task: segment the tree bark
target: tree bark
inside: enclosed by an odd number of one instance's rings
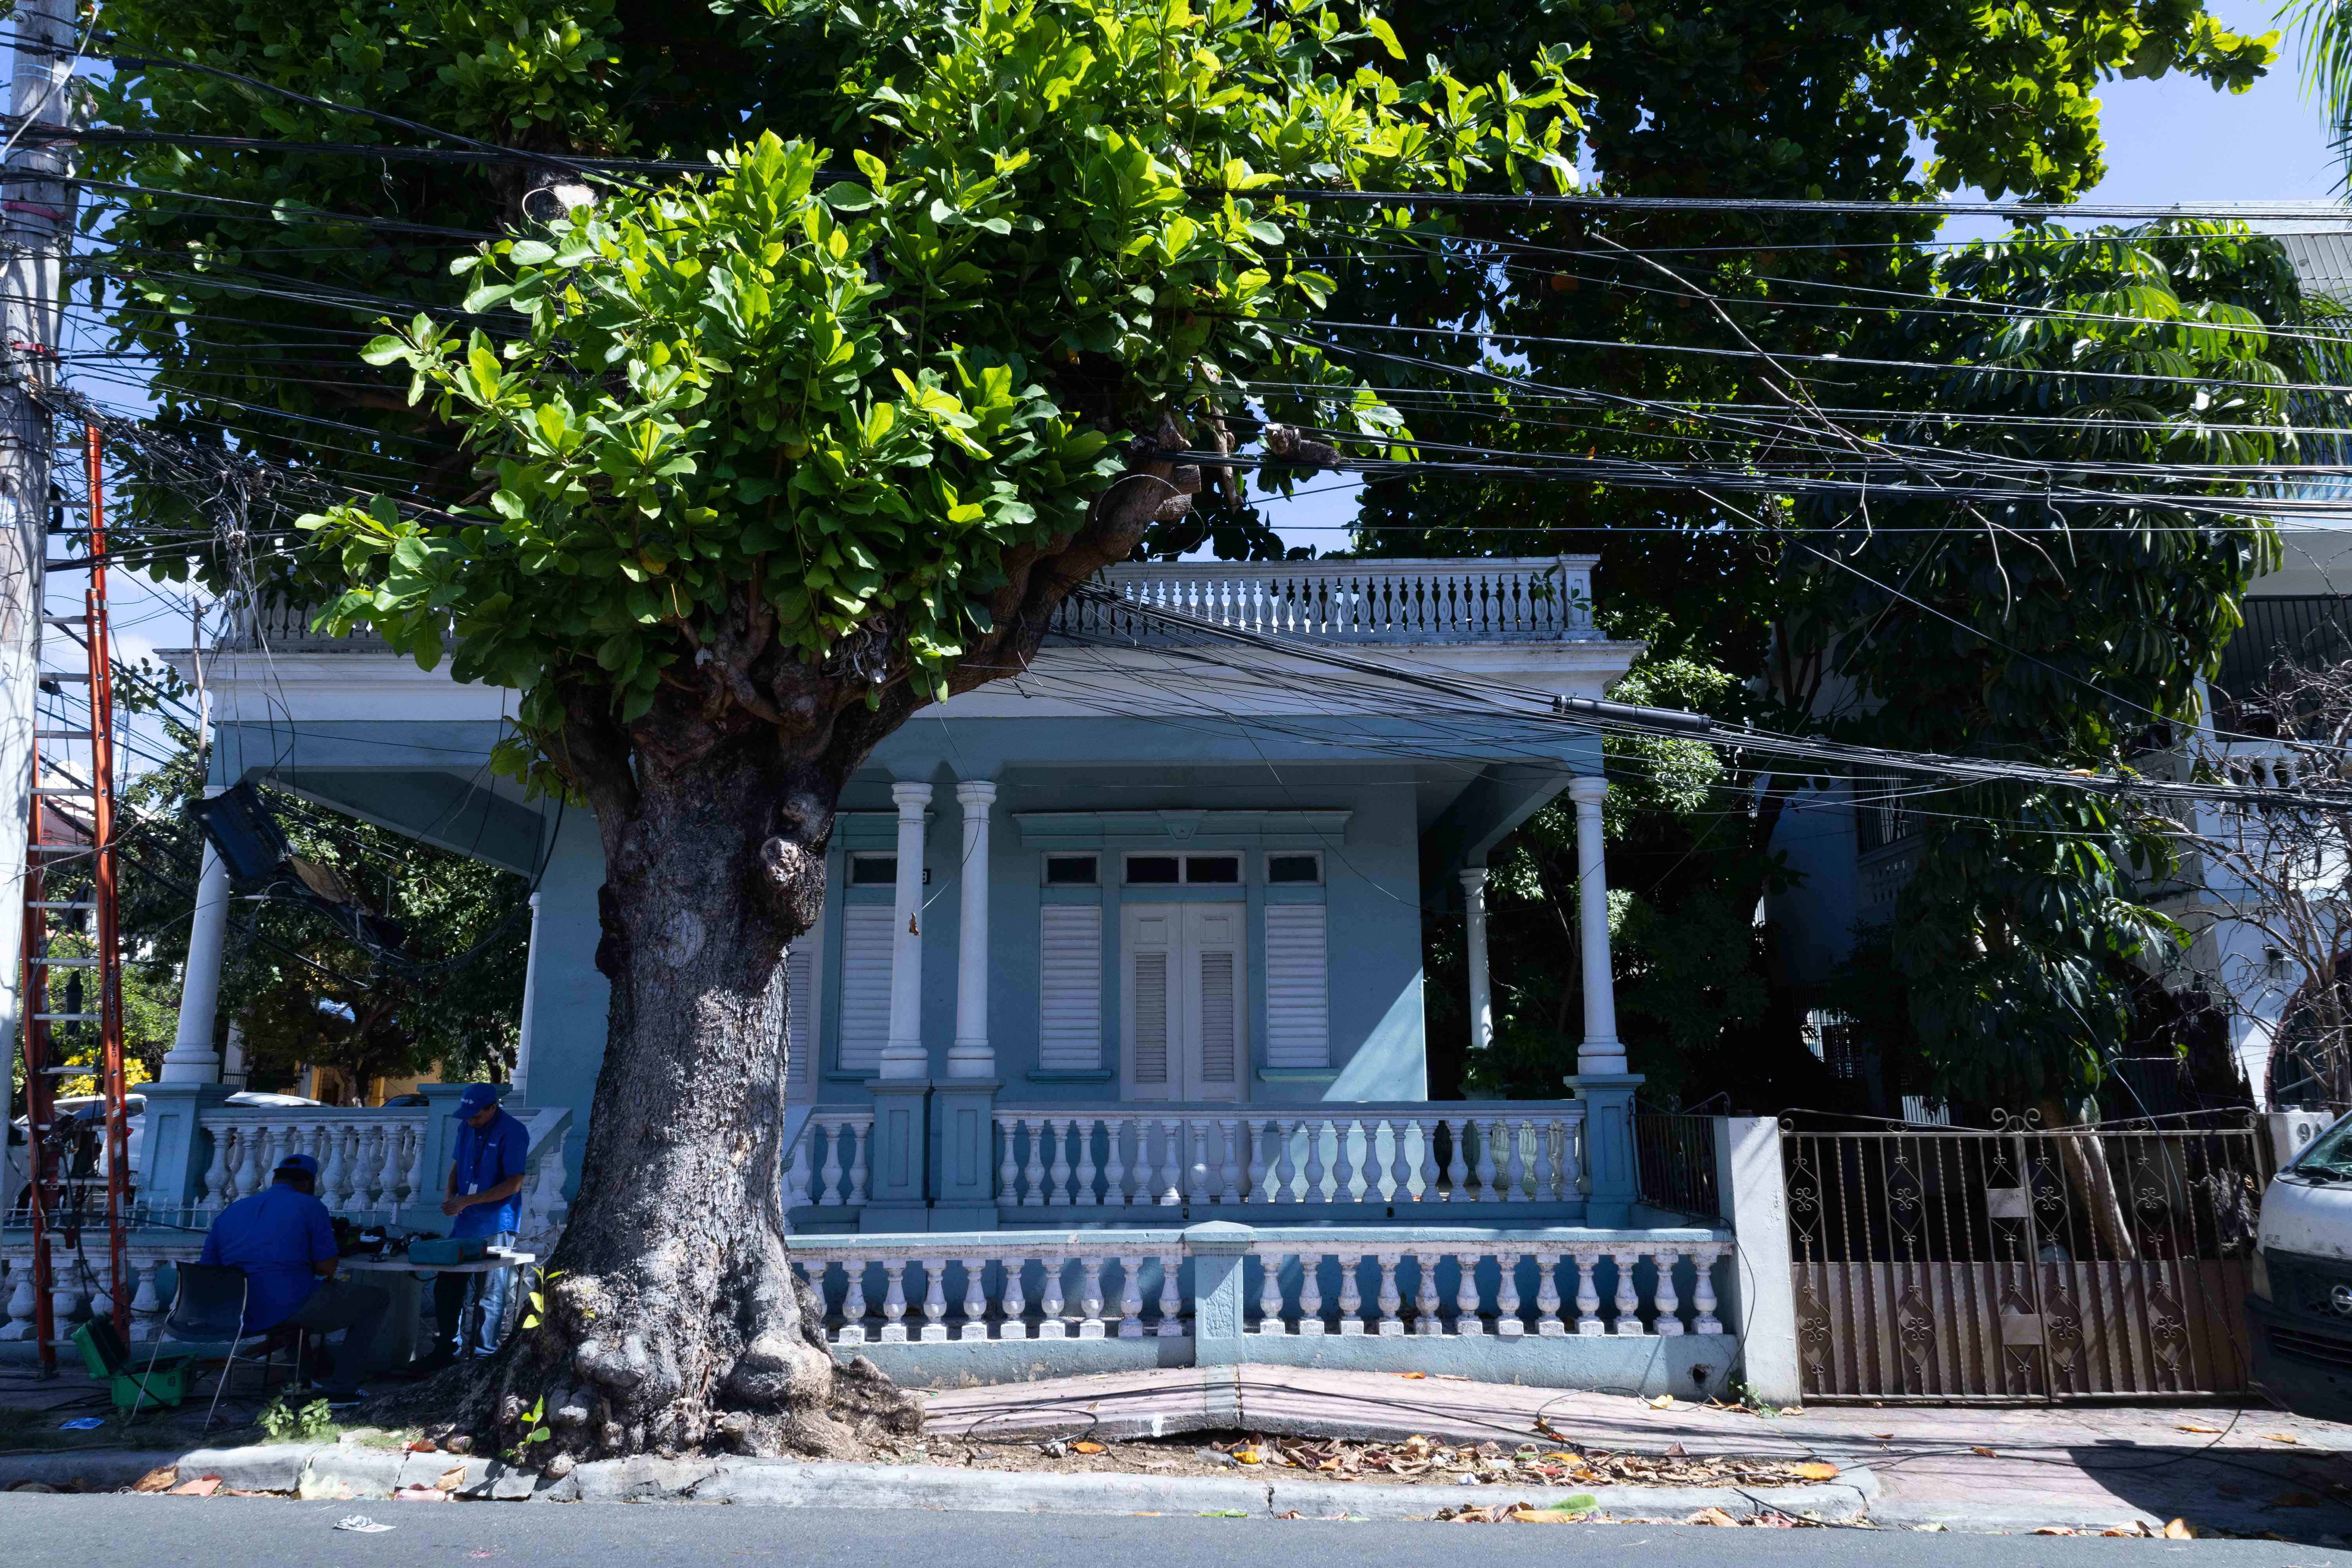
[[[544,1310],[488,1363],[465,1363],[394,1410],[446,1418],[455,1381],[457,1426],[559,1473],[585,1459],[638,1453],[731,1452],[850,1458],[885,1436],[919,1431],[921,1409],[863,1356],[837,1366],[824,1335],[821,1303],[789,1266],[782,1181],[787,1058],[785,947],[816,921],[824,903],[825,855],[841,786],[877,743],[924,702],[893,628],[879,622],[815,665],[778,651],[764,605],[746,591],[729,626],[701,639],[648,713],[624,726],[593,676],[564,688],[571,720],[549,748],[558,768],[594,811],[607,866],[597,964],[612,983],[608,1031],[577,1193],[541,1295]],[[1008,560],[1007,581],[990,605],[994,628],[949,677],[954,693],[1027,665],[1056,606],[1076,584],[1131,552],[1148,525],[1190,500],[1147,461],[1104,493],[1082,531]],[[1181,431],[1163,431],[1160,446],[1182,445]]]

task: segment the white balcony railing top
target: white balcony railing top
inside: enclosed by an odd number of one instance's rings
[[[1402,645],[1534,643],[1591,639],[1601,636],[1592,622],[1591,555],[1554,557],[1422,560],[1327,560],[1270,563],[1197,562],[1122,563],[1107,569],[1092,584],[1119,600],[1072,599],[1056,616],[1054,631],[1066,636],[1165,643],[1192,634],[1149,610],[1170,611],[1235,630],[1324,641]],[[363,628],[344,638],[313,632],[313,608],[274,602],[243,610],[222,647],[228,651],[388,654],[384,641]]]

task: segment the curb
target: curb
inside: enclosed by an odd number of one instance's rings
[[[1311,1481],[1271,1474],[1264,1479],[1139,1477],[1122,1473],[1065,1475],[758,1459],[676,1460],[634,1458],[582,1465],[561,1481],[541,1485],[533,1500],[597,1502],[683,1502],[792,1508],[906,1510],[1099,1515],[1245,1513],[1384,1521],[1426,1520],[1440,1508],[1465,1501],[1519,1500],[1508,1485],[1456,1488]],[[1878,1490],[1875,1476],[1855,1469],[1852,1482],[1783,1488],[1591,1488],[1596,1514],[1675,1518],[1713,1506],[1740,1519],[1770,1510],[1845,1523],[1864,1518]],[[1554,1489],[1531,1489],[1522,1494],[1532,1502],[1554,1496]]]
[[[1249,1513],[1393,1521],[1427,1519],[1440,1508],[1462,1502],[1545,1501],[1557,1489],[1458,1488],[1316,1481],[1286,1478],[1153,1478],[1118,1474],[1064,1475],[744,1458],[666,1460],[644,1457],[580,1465],[562,1479],[550,1482],[492,1460],[467,1458],[463,1498],[555,1502],[724,1504],[800,1509],[882,1509],[1082,1515]],[[0,1486],[25,1479],[125,1487],[155,1468],[177,1464],[184,1474],[220,1476],[226,1489],[291,1492],[303,1499],[388,1499],[400,1485],[431,1485],[459,1458],[441,1453],[406,1455],[329,1445],[284,1445],[239,1448],[28,1456],[0,1463]],[[1597,1515],[1679,1518],[1710,1507],[1742,1519],[1769,1510],[1835,1522],[1853,1522],[1868,1514],[1880,1489],[1872,1472],[1856,1468],[1839,1482],[1788,1488],[1591,1488]]]

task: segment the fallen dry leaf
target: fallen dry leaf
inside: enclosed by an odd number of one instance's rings
[[[170,1491],[178,1483],[178,1471],[175,1464],[151,1469],[134,1483],[131,1489],[139,1493],[157,1493]]]
[[[1982,1457],[1990,1458],[1997,1457],[1996,1452],[1992,1447],[1978,1446],[1971,1447],[1970,1451],[1974,1454]]]
[[[209,1497],[218,1490],[223,1480],[218,1475],[208,1475],[191,1479],[172,1489],[169,1495]]]
[[[2266,1440],[2293,1445],[2299,1442],[2299,1438],[2294,1434],[2265,1434]]]
[[[2176,1518],[2165,1524],[2162,1533],[2165,1539],[2185,1540],[2197,1538],[2197,1531],[2183,1519]]]
[[[1873,1436],[1881,1440],[1888,1440],[1893,1438],[1896,1434],[1890,1432],[1888,1433],[1874,1434]]]
[[[411,1441],[405,1445],[405,1451],[412,1453],[432,1453],[437,1451],[437,1446],[435,1440],[428,1437],[421,1437]]]
[[[1576,1511],[1556,1509],[1533,1510],[1523,1506],[1512,1510],[1507,1517],[1513,1522],[1552,1523],[1581,1522],[1591,1518],[1590,1511]]]
[[[2225,1429],[2193,1424],[2180,1424],[2176,1426],[2176,1430],[2191,1433],[2217,1435]]]
[[[1400,1378],[1410,1380],[1424,1380],[1430,1375],[1423,1372],[1406,1372],[1391,1374]]]
[[[1661,1410],[1673,1408],[1675,1404],[1675,1397],[1669,1394],[1658,1396],[1647,1402],[1649,1408]]]
[[[1709,1507],[1685,1517],[1682,1522],[1690,1525],[1737,1527],[1738,1521],[1719,1507]]]
[[[439,1489],[453,1492],[462,1489],[465,1482],[466,1468],[461,1464],[441,1473],[435,1483]]]
[[[1072,1451],[1083,1454],[1098,1454],[1106,1451],[1105,1445],[1088,1441],[1082,1441],[1071,1444]]]
[[[1797,1464],[1791,1467],[1794,1474],[1808,1480],[1826,1480],[1833,1479],[1840,1473],[1838,1466],[1823,1461],[1810,1461]]]

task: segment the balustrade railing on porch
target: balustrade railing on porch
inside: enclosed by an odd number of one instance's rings
[[[998,1200],[1001,1208],[1174,1206],[1185,1203],[1232,1205],[1568,1203],[1577,1201],[1581,1105],[1565,1103],[1498,1107],[1491,1113],[1448,1110],[1424,1104],[1355,1104],[1304,1110],[1132,1107],[1114,1110],[1003,1110],[996,1112]]]
[[[153,1339],[169,1308],[172,1266],[198,1258],[212,1217],[229,1203],[266,1187],[277,1164],[290,1153],[309,1153],[321,1163],[316,1195],[339,1217],[425,1230],[442,1229],[439,1195],[447,1172],[419,1169],[437,1146],[428,1136],[430,1111],[421,1108],[341,1109],[217,1107],[203,1112],[199,1125],[211,1148],[201,1191],[181,1205],[144,1193],[127,1254],[131,1340]],[[543,1258],[551,1253],[568,1216],[566,1142],[572,1124],[569,1110],[518,1108],[530,1135],[518,1245]],[[103,1263],[59,1252],[55,1257],[51,1295],[57,1323],[67,1326],[113,1311]],[[37,1306],[28,1234],[16,1231],[0,1249],[0,1342],[33,1337]]]
[[[1146,608],[1173,611],[1234,629],[1327,641],[1412,645],[1571,640],[1599,636],[1591,619],[1593,556],[1345,560],[1257,563],[1213,562],[1125,563],[1104,569],[1092,582],[1115,598],[1070,599],[1059,609],[1053,626],[1057,633],[1154,641],[1182,635]],[[240,607],[221,651],[268,649],[274,654],[390,653],[389,644],[362,623],[346,638],[314,633],[315,608],[272,602]]]

